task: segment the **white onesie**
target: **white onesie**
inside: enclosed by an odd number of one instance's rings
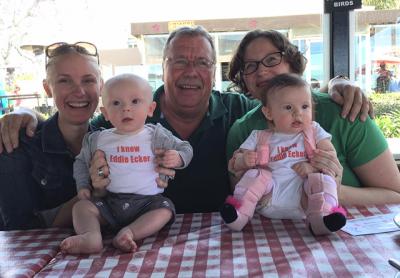
[[[154,155],[151,149],[151,143],[152,133],[146,126],[143,130],[134,135],[121,135],[114,132],[115,129],[109,129],[101,132],[98,139],[98,148],[104,151],[106,155],[106,159],[110,170],[110,183],[107,187],[107,190],[114,193],[132,193],[144,195],[152,195],[163,192],[163,189],[157,186],[156,181],[158,174],[155,170]]]
[[[257,205],[256,211],[266,217],[280,219],[303,219],[305,215],[301,205],[301,198],[303,191],[303,187],[304,179],[299,176],[292,168],[293,165],[301,161],[308,161],[304,145],[304,136],[302,132],[297,134],[286,134],[273,132],[269,139],[269,159],[268,166],[272,173],[272,177],[273,187],[271,200],[264,206]],[[257,133],[261,131],[254,130],[239,148],[250,150],[255,150],[257,145]],[[316,132],[316,143],[324,139],[331,139],[331,135],[322,129],[318,123],[312,122]]]

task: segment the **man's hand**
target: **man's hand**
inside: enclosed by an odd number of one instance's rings
[[[32,137],[37,127],[38,121],[36,114],[31,110],[23,108],[20,109],[12,113],[7,114],[0,118],[0,153],[2,153],[4,149],[10,154],[14,149],[18,147],[19,143],[19,133],[20,129],[26,127],[26,135]]]
[[[367,97],[359,87],[353,85],[350,81],[340,77],[336,77],[328,83],[328,92],[331,97],[333,101],[343,106],[341,114],[343,118],[349,117],[350,121],[354,121],[359,113],[360,115],[360,120],[365,121],[368,115],[372,118],[374,118],[374,114],[373,107],[371,103]]]

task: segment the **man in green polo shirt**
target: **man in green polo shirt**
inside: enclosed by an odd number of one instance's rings
[[[192,212],[206,212],[217,211],[226,198],[231,193],[230,188],[226,155],[226,140],[228,132],[234,122],[260,103],[256,100],[250,100],[241,94],[233,93],[222,93],[212,90],[215,73],[216,52],[210,35],[201,27],[192,28],[184,27],[171,33],[166,43],[163,54],[163,78],[164,84],[154,93],[154,101],[158,104],[153,116],[147,120],[151,123],[160,123],[181,139],[189,141],[193,148],[193,159],[187,168],[177,171],[174,179],[170,181],[164,193],[175,205],[177,213]],[[92,180],[95,185],[100,178],[96,175],[96,168],[106,166],[104,158],[102,163],[95,161]],[[105,127],[104,123],[101,122],[97,125]]]
[[[233,122],[258,105],[258,101],[250,100],[242,94],[232,93],[221,93],[212,89],[215,73],[216,52],[211,37],[203,28],[183,28],[173,32],[168,39],[164,50],[163,75],[164,86],[159,87],[154,94],[154,100],[157,104],[153,117],[149,118],[147,122],[152,123],[160,123],[177,137],[189,141],[193,148],[193,159],[187,168],[176,171],[174,179],[169,181],[168,185],[163,194],[171,199],[175,206],[177,213],[194,212],[207,212],[216,211],[230,193],[230,189],[225,149],[227,133]],[[108,127],[104,122],[104,118],[101,117],[91,123],[99,126]],[[98,178],[91,176],[94,183]]]

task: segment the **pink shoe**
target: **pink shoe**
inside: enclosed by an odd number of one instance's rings
[[[341,208],[339,206],[337,198],[337,187],[336,183],[332,177],[318,173],[308,174],[308,178],[305,182],[304,189],[308,197],[308,207],[306,213],[307,223],[311,231],[314,235],[322,235],[334,232],[342,228],[346,223],[346,218],[345,211]]]
[[[220,211],[221,216],[229,228],[233,230],[240,231],[253,216],[256,205],[263,195],[268,193],[272,190],[271,174],[268,170],[262,169],[252,169],[247,171],[235,187],[234,197],[230,196],[221,208]]]

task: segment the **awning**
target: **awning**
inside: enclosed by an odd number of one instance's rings
[[[117,49],[99,50],[100,65],[122,66],[137,65],[142,65],[143,63],[142,55],[137,47],[122,49]]]

